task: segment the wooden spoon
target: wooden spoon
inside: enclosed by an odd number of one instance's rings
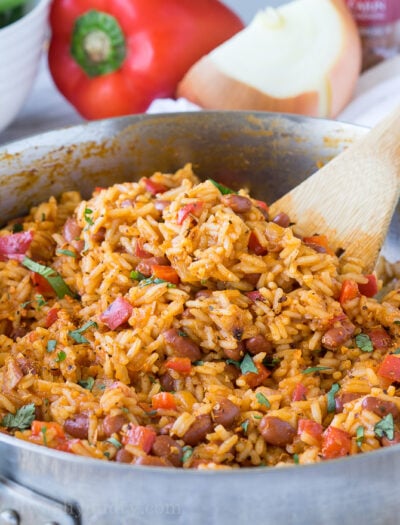
[[[376,263],[400,194],[400,107],[364,136],[303,182],[273,204],[270,209],[271,217],[282,211],[287,213],[294,224],[294,231],[301,235],[326,234],[329,240],[329,244],[335,252],[340,249],[346,250],[346,255],[360,257],[364,264],[366,273],[372,271]]]

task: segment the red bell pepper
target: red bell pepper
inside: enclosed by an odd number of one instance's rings
[[[126,434],[122,438],[122,442],[124,445],[131,444],[140,447],[144,452],[149,453],[156,438],[156,432],[152,429],[147,427],[136,425],[131,425],[128,429]]]
[[[354,299],[358,296],[360,295],[359,289],[357,284],[354,280],[350,279],[348,279],[343,281],[341,288],[340,294],[339,301],[342,306],[348,301]]]
[[[168,392],[159,392],[153,396],[151,400],[152,408],[157,410],[158,409],[176,410],[176,402],[175,398],[173,394]]]
[[[50,22],[52,33],[49,51],[49,66],[54,81],[60,91],[86,119],[95,119],[144,112],[155,98],[174,97],[177,85],[189,68],[199,59],[243,28],[243,23],[228,7],[218,0],[53,0],[50,15]]]
[[[368,282],[364,284],[360,283],[358,284],[358,288],[361,294],[367,297],[374,297],[378,292],[378,285],[376,276],[373,274],[365,275],[365,276],[368,280]]]
[[[350,454],[351,448],[351,435],[347,432],[341,429],[335,427],[329,426],[325,431],[322,438],[322,455],[323,459],[332,459],[342,457]]]
[[[190,374],[192,368],[191,361],[188,357],[170,357],[172,358],[167,359],[165,363],[166,368],[168,368],[176,371],[182,374]]]
[[[381,377],[388,379],[393,382],[397,382],[400,381],[400,359],[397,355],[389,354],[384,359],[380,365],[378,369],[377,374]]]

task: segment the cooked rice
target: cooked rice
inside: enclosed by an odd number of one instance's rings
[[[155,173],[151,178],[96,190],[87,202],[76,192],[69,192],[33,207],[28,216],[10,222],[0,233],[1,238],[20,231],[34,233],[24,256],[58,272],[72,293],[61,297],[27,267],[21,254],[11,254],[0,244],[0,430],[25,440],[83,456],[148,465],[182,466],[186,468],[228,468],[312,463],[344,455],[365,453],[400,441],[400,374],[389,377],[380,364],[400,346],[400,290],[395,287],[381,300],[358,293],[347,301],[338,301],[344,280],[362,285],[368,282],[359,259],[329,254],[325,249],[317,250],[288,229],[266,219],[264,207],[243,189],[238,194],[252,203],[241,213],[210,179],[199,183],[189,164],[174,174]],[[160,276],[172,268],[174,273],[159,279],[152,265],[149,276],[137,272],[150,257],[158,257]],[[395,281],[400,276],[399,267],[380,261],[380,273]],[[128,306],[128,315],[120,322],[110,306],[119,298]],[[350,332],[332,345],[326,342],[326,336],[351,326]],[[161,454],[155,443],[169,436],[170,451]],[[342,432],[343,443],[328,436],[333,428]],[[265,430],[267,422],[276,423],[272,433]],[[359,333],[372,347],[360,345]],[[221,419],[221,405],[231,414]],[[160,392],[169,391],[165,405]]]

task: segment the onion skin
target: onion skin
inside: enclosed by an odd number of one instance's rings
[[[326,101],[326,106],[321,108],[321,94],[317,89],[296,93],[290,97],[279,97],[273,96],[254,87],[241,80],[229,76],[220,70],[210,54],[204,56],[191,67],[179,84],[177,90],[177,97],[183,97],[205,109],[236,110],[251,110],[293,113],[307,116],[322,117],[336,117],[351,99],[361,70],[362,53],[361,44],[356,24],[347,8],[341,0],[329,0],[339,14],[342,26],[343,36],[340,49],[338,49],[336,62],[332,64],[329,71],[321,71],[321,83],[325,90],[323,97]],[[264,65],[260,64],[260,70]]]

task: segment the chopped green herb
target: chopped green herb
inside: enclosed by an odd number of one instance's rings
[[[68,332],[68,335],[73,338],[76,342],[81,344],[88,343],[89,343],[89,340],[85,338],[82,334],[84,332],[89,328],[93,326],[95,328],[97,328],[97,323],[93,321],[88,321],[88,322],[84,324],[81,328],[71,331]]]
[[[269,369],[274,369],[281,361],[281,359],[279,358],[272,358],[269,356],[268,356],[264,358],[263,363],[264,366]]]
[[[300,464],[299,463],[299,458],[298,454],[293,454],[293,460],[296,465]]]
[[[13,233],[17,233],[23,231],[23,225],[20,223],[14,223],[12,226],[12,231]]]
[[[356,336],[355,339],[357,347],[364,352],[372,352],[373,350],[373,346],[372,342],[370,338],[367,334],[361,333]]]
[[[184,463],[193,455],[193,449],[191,446],[187,445],[182,448],[183,453],[182,460],[183,464]]]
[[[140,272],[136,270],[132,270],[130,273],[130,278],[133,280],[142,281],[146,279],[146,276]]]
[[[76,253],[70,250],[64,249],[58,249],[57,252],[58,254],[65,255],[71,257],[76,258]]]
[[[87,379],[78,381],[78,384],[82,387],[90,391],[92,390],[95,381],[94,378],[89,376]]]
[[[247,434],[248,430],[249,420],[246,419],[246,420],[242,422],[240,426],[241,426],[245,434]]]
[[[68,295],[75,299],[79,297],[76,293],[72,292],[61,276],[53,269],[36,262],[25,256],[22,261],[22,265],[34,272],[44,277],[53,289],[55,292],[58,298],[62,298],[66,295]]]
[[[47,441],[47,437],[46,434],[47,430],[46,426],[42,426],[44,427],[41,427],[41,431],[43,438],[43,443],[46,447],[48,445]]]
[[[94,222],[91,216],[93,214],[93,210],[92,210],[89,208],[85,208],[84,213],[84,219],[86,223],[90,226],[91,226],[95,223]]]
[[[380,421],[374,426],[374,431],[377,436],[381,438],[385,436],[390,440],[394,440],[394,424],[393,415],[390,413]]]
[[[4,427],[15,429],[24,430],[30,427],[32,422],[35,418],[35,405],[32,403],[23,406],[18,409],[15,414],[8,413],[2,420],[0,424]]]
[[[397,349],[393,351],[393,354],[400,354],[400,348],[397,348]]]
[[[318,366],[314,367],[309,367],[302,371],[302,375],[303,373],[304,375],[327,370],[331,370],[331,367],[321,366]]]
[[[181,330],[178,330],[178,335],[182,337],[188,337],[188,335],[186,334],[187,333]]]
[[[201,279],[200,283],[203,287],[204,286],[207,284],[208,280],[206,279]]]
[[[47,302],[44,298],[43,295],[39,294],[35,296],[39,309],[45,305],[47,304]]]
[[[140,281],[140,282],[139,286],[142,287],[147,286],[153,284],[162,284],[166,283],[167,284],[167,288],[176,288],[176,285],[165,280],[160,278],[150,277]]]
[[[28,301],[27,301],[21,304],[21,308],[24,309],[30,304],[31,304],[32,301],[30,300]]]
[[[67,356],[67,355],[64,351],[60,351],[57,355],[56,359],[54,360],[57,362],[61,362],[65,360]]]
[[[359,448],[361,447],[363,442],[364,442],[365,433],[364,432],[364,427],[362,426],[358,426],[356,430],[356,443]]]
[[[262,419],[262,416],[260,415],[253,415],[253,418],[259,420],[257,419]]]
[[[327,409],[328,413],[332,413],[336,411],[335,394],[339,391],[340,387],[339,384],[335,383],[336,384],[333,384],[330,390],[327,394]]]
[[[46,214],[44,213],[42,213],[41,218],[42,222],[46,221]]]
[[[400,320],[395,320],[394,323],[396,325],[400,325]]]
[[[196,360],[198,361],[194,361],[192,364],[195,366],[200,366],[204,365],[204,361],[200,360]]]
[[[240,365],[240,367],[242,374],[253,373],[258,373],[258,369],[255,365],[253,360],[249,354],[246,354],[243,359]]]
[[[123,446],[122,445],[116,438],[111,437],[106,440],[106,441],[114,446],[115,448],[119,449]]]
[[[109,459],[110,458],[110,454],[107,450],[103,455]]]
[[[257,392],[256,397],[257,401],[261,404],[265,406],[267,407],[265,408],[270,408],[271,406],[270,402],[269,401],[262,392]]]
[[[46,351],[50,353],[54,351],[56,347],[57,343],[57,341],[55,340],[49,340],[47,343]]]
[[[209,179],[210,182],[219,190],[222,195],[238,193],[233,190],[219,183],[212,179]]]
[[[241,364],[240,361],[238,361],[231,359],[226,359],[226,363],[229,364],[233,365],[238,368],[240,369]]]

